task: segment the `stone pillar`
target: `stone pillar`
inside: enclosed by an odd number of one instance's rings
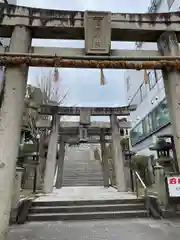
[[[46,162],[45,153],[45,148],[44,143],[45,145],[46,134],[44,130],[42,133],[41,131],[39,142],[39,163],[37,169],[38,176],[37,177],[37,189],[41,189],[42,190],[43,183],[44,179],[45,166]]]
[[[60,120],[60,116],[57,114],[56,113],[53,117],[52,124],[52,128],[50,137],[49,141],[47,157],[45,171],[44,181],[44,185],[43,187],[44,193],[51,193],[53,190],[54,176],[56,164],[56,158],[58,141],[59,127]]]
[[[108,159],[106,147],[105,138],[104,129],[101,129],[100,141],[101,145],[101,151],[102,163],[103,177],[104,183],[104,187],[109,187],[109,168]]]
[[[17,167],[16,167],[16,171],[14,179],[13,188],[12,196],[11,209],[11,221],[14,222],[16,221],[17,214],[20,197],[21,187],[21,182],[22,178],[23,168]]]
[[[166,187],[165,178],[164,168],[161,166],[155,166],[155,186],[157,194],[159,204],[166,209],[168,205],[168,195]]]
[[[124,170],[124,162],[122,150],[120,143],[120,135],[117,121],[117,117],[115,115],[111,115],[110,118],[112,134],[112,153],[113,161],[115,165],[114,167],[115,171],[116,179],[116,186],[118,191],[126,191],[125,177]]]
[[[64,165],[65,149],[65,142],[63,138],[61,138],[60,142],[59,157],[58,162],[58,166],[56,182],[56,188],[59,189],[62,187],[63,179],[63,173]]]
[[[180,170],[180,120],[179,122],[180,116],[180,72],[169,67],[168,69],[164,69],[162,70],[164,81],[165,90],[170,114],[170,119],[172,124],[172,128],[174,137],[175,144],[177,155],[177,159],[179,168]],[[178,41],[175,33],[169,31],[164,33],[159,37],[158,42],[158,48],[160,52],[162,55],[171,56],[179,56],[180,54]]]
[[[28,66],[20,66],[18,67],[6,68],[5,73],[5,86],[4,97],[1,109],[0,110],[0,239],[3,240],[6,238],[6,231],[9,224],[10,209],[11,205],[12,193],[15,171],[19,145],[20,141],[20,129],[22,121],[22,117],[24,106],[24,100],[26,89],[27,78],[28,70]],[[31,36],[30,32],[28,28],[23,26],[15,26],[13,30],[11,39],[10,44],[9,52],[27,53],[31,44]]]

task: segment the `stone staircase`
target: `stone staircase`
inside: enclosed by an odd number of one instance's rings
[[[63,182],[63,186],[67,187],[68,186],[103,186],[103,175],[102,171],[101,162],[100,161],[90,160],[65,160],[64,165]]]
[[[142,218],[147,217],[147,213],[145,208],[143,199],[123,199],[119,200],[89,200],[67,201],[55,201],[33,202],[28,215],[28,221],[54,221],[75,220],[84,220],[107,219],[111,219],[134,218]]]

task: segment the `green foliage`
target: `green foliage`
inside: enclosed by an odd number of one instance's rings
[[[43,94],[40,88],[35,87],[30,85],[27,85],[27,96],[29,100],[37,104],[42,104],[43,102]]]
[[[122,151],[128,149],[129,147],[129,139],[128,138],[124,138],[120,140],[121,148],[122,146]],[[112,143],[111,143],[107,146],[107,150],[108,158],[111,159],[112,159],[112,153],[113,155],[112,148]]]
[[[144,155],[137,155],[132,157],[133,165],[134,169],[140,173],[144,171],[145,171],[145,170],[148,166],[148,161],[149,157]]]
[[[132,157],[132,161],[134,170],[137,171],[144,182],[147,186],[150,186],[152,183],[150,178],[150,174],[148,170],[148,166],[149,156],[141,155],[137,155]]]
[[[27,155],[27,154],[31,154],[37,151],[37,143],[32,143],[34,144],[31,143],[29,144],[25,144],[22,146],[20,146],[19,153],[20,156]]]
[[[124,138],[120,140],[120,143],[123,151],[126,150],[130,149],[129,148],[129,138]]]

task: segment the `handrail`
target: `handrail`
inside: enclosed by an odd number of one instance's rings
[[[139,181],[144,189],[144,193],[146,204],[146,208],[148,216],[148,218],[150,214],[149,213],[149,203],[150,205],[148,197],[148,191],[147,187],[137,171],[134,171],[136,179],[136,191],[137,199],[139,197],[138,192],[137,180],[139,180]]]
[[[137,180],[139,181],[144,189],[144,191],[145,203],[148,216],[149,217],[150,215],[150,211],[151,213],[154,212],[157,217],[158,215],[160,219],[163,219],[160,213],[156,211],[156,210],[153,206],[148,195],[148,188],[142,179],[137,171],[134,171],[136,182],[136,192],[137,198],[139,197],[138,192]]]
[[[145,190],[146,188],[147,190],[147,187],[140,176],[136,170],[135,173],[135,174],[138,179]]]

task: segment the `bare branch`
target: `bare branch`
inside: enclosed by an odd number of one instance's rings
[[[32,86],[27,84],[26,99],[28,99],[26,106],[25,104],[25,109],[24,114],[27,120],[26,127],[24,130],[29,131],[32,137],[35,141],[38,133],[38,129],[36,127],[36,123],[39,118],[44,118],[44,116],[39,116],[37,110],[36,105],[52,103],[52,102],[58,106],[64,104],[68,94],[68,92],[63,93],[62,85],[60,81],[61,80],[55,81],[54,71],[52,70],[51,70],[47,73],[43,72],[43,70],[39,77],[38,75],[36,81],[36,83],[37,87]],[[51,117],[47,116],[47,119],[51,120]],[[32,105],[34,104],[35,106]]]

